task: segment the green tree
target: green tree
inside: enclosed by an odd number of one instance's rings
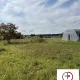
[[[15,35],[17,27],[15,24],[10,23],[6,24],[2,23],[0,26],[0,30],[1,34],[4,38],[5,39],[7,40],[7,43],[10,43],[10,40],[13,39],[13,38]]]

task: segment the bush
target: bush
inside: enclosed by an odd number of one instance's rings
[[[3,40],[5,38],[2,36],[0,36],[0,40]]]
[[[41,38],[35,38],[33,39],[29,42],[36,43],[40,43],[47,42],[45,39]]]

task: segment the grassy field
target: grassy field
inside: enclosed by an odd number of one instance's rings
[[[13,39],[12,44],[6,44],[5,42],[1,41],[0,42],[0,80],[56,80],[57,73],[56,72],[57,69],[63,69],[67,68],[72,69],[77,68],[75,69],[80,69],[80,42],[75,42],[69,41],[71,42],[63,41],[59,38],[50,38],[49,40],[49,38],[44,41],[45,40],[36,39],[32,39],[18,40],[14,40]]]

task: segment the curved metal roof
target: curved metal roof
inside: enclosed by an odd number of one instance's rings
[[[78,34],[80,34],[80,29],[72,29]]]

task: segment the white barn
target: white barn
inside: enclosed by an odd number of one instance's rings
[[[64,31],[62,38],[62,40],[71,41],[79,41],[80,39],[80,29],[71,29]]]

